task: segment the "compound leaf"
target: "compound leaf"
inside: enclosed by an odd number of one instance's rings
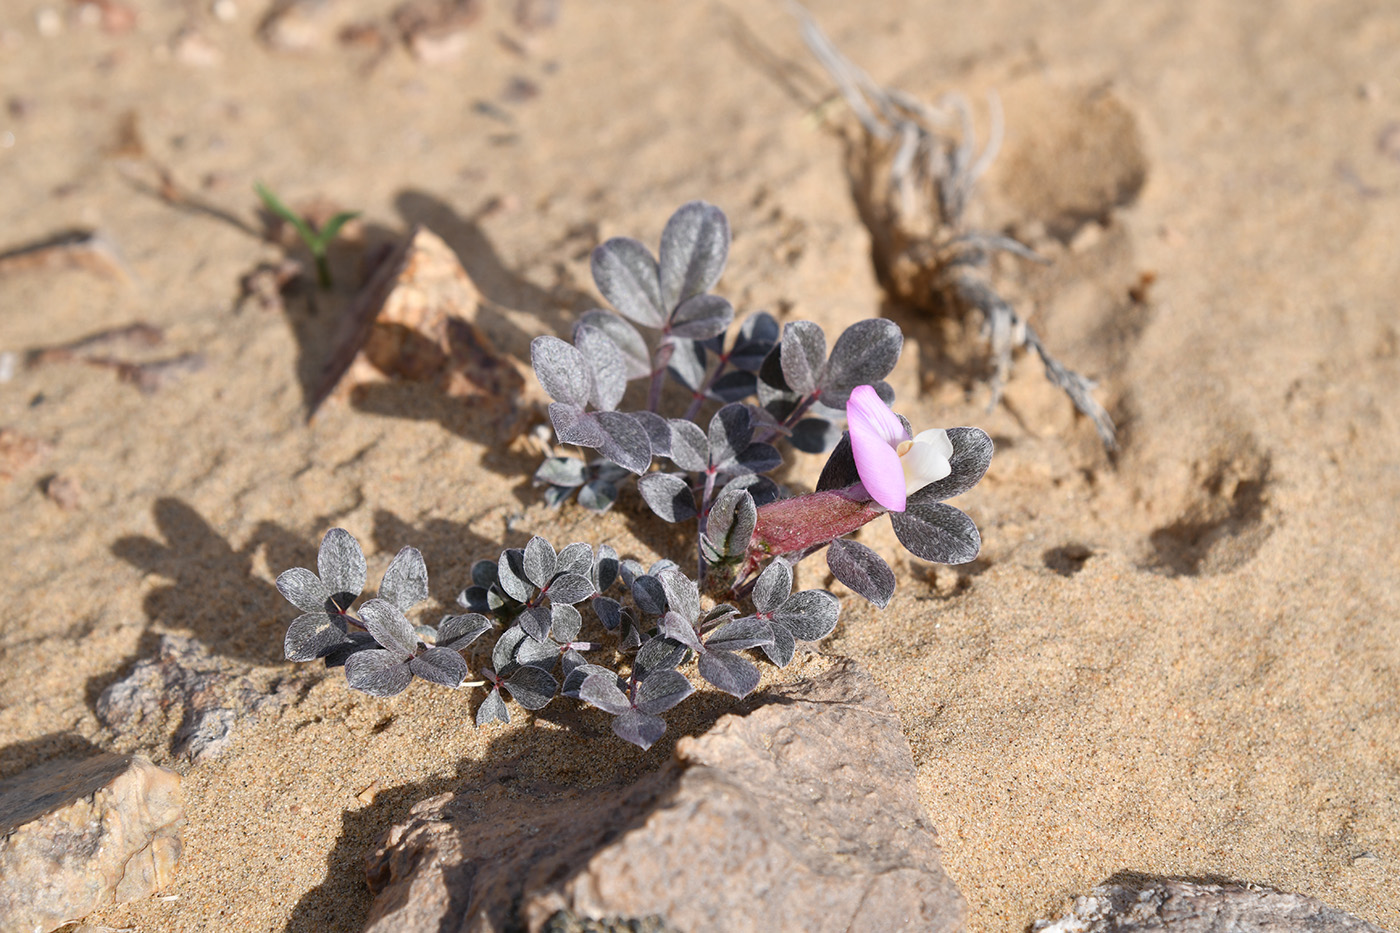
[[[818,641],[830,634],[834,629],[839,617],[839,602],[833,594],[823,590],[804,590],[790,596],[773,616],[774,621],[787,628],[796,639],[803,641]]]
[[[538,667],[524,666],[511,675],[504,683],[505,688],[510,694],[513,700],[526,709],[535,710],[543,708],[553,697],[559,685],[552,675]]]
[[[693,201],[681,206],[667,222],[661,237],[659,270],[661,306],[666,312],[690,298],[708,291],[718,281],[724,270],[730,242],[730,231],[727,219],[720,209],[703,201]]]
[[[496,720],[507,723],[509,722],[509,713],[498,687],[490,691],[488,695],[478,709],[476,716],[476,724],[479,729],[491,721]]]
[[[697,294],[684,301],[675,309],[672,319],[672,333],[678,337],[690,339],[705,340],[725,333],[733,321],[734,309],[729,301],[719,296],[707,294]]]
[[[738,698],[743,698],[756,688],[760,680],[760,674],[755,665],[746,659],[727,651],[714,650],[701,655],[698,661],[698,670],[702,677],[717,688]]]
[[[597,448],[605,457],[632,473],[639,475],[645,473],[651,463],[652,452],[648,433],[645,427],[631,414],[613,411],[602,411],[593,415],[602,430],[603,439]]]
[[[345,623],[338,617],[333,617],[322,610],[302,614],[290,624],[284,639],[284,654],[288,661],[300,662],[316,660],[327,655],[337,646],[347,641]]]
[[[582,407],[588,403],[593,393],[593,381],[592,372],[587,359],[578,348],[559,338],[548,334],[533,339],[530,348],[532,365],[537,378],[544,389],[555,401]]]
[[[638,481],[638,490],[643,499],[656,515],[668,522],[675,523],[693,518],[697,514],[693,493],[687,481],[681,475],[659,472],[644,474]]]
[[[292,568],[281,573],[276,580],[276,587],[286,599],[296,607],[307,613],[326,612],[333,593],[314,572],[304,568]],[[344,610],[349,606],[336,607]]]
[[[615,717],[612,723],[612,728],[615,734],[626,741],[646,750],[663,736],[666,728],[664,720],[659,717],[629,707],[627,711]]]
[[[657,715],[675,706],[694,692],[694,687],[685,676],[674,670],[659,670],[639,683],[636,693],[636,707],[648,714]]]
[[[417,548],[407,547],[400,550],[385,572],[377,595],[403,612],[428,597],[427,569],[422,554]]]
[[[418,639],[415,630],[397,607],[383,599],[371,599],[360,608],[360,616],[366,628],[380,646],[396,654],[402,660],[413,656],[418,646]]]
[[[809,321],[794,321],[785,325],[779,346],[781,367],[784,381],[791,391],[803,396],[812,394],[821,388],[826,358],[826,346],[825,335],[819,325]]]
[[[456,688],[467,678],[468,668],[461,655],[454,650],[442,647],[435,647],[412,659],[408,665],[412,674],[434,683]]]
[[[332,528],[324,536],[318,552],[318,570],[320,579],[339,608],[348,609],[351,602],[362,592],[366,577],[366,562],[358,541],[347,531],[341,528]]]
[[[771,561],[756,580],[752,592],[752,599],[756,612],[769,614],[777,610],[791,593],[794,575],[791,564],[781,556]]]

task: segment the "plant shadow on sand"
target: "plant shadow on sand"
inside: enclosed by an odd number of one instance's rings
[[[284,928],[284,933],[362,929],[375,899],[367,881],[367,860],[389,828],[408,819],[413,806],[431,797],[459,790],[483,801],[479,812],[474,804],[471,809],[498,830],[494,839],[480,838],[481,845],[493,842],[540,859],[573,847],[574,838],[537,836],[526,841],[530,826],[540,821],[542,807],[578,794],[578,823],[601,840],[589,853],[637,826],[668,799],[670,784],[656,784],[656,794],[639,793],[643,805],[621,821],[616,810],[587,807],[591,793],[602,795],[634,787],[666,766],[680,737],[705,733],[723,714],[747,712],[770,701],[760,692],[741,701],[709,691],[695,694],[687,703],[684,716],[673,716],[662,739],[645,752],[613,736],[606,715],[570,701],[530,714],[516,708],[512,714],[562,725],[564,729],[519,728],[491,740],[482,758],[460,760],[453,774],[385,789],[363,808],[343,812],[341,833],[328,857],[325,879],[301,898]],[[455,823],[462,852],[489,855],[474,839],[475,820],[465,819]],[[461,896],[472,887],[472,865],[464,865],[465,878],[446,877],[454,895]],[[454,902],[447,907],[455,921],[474,905]],[[499,826],[517,824],[522,832],[501,837]],[[516,929],[516,917],[500,917],[505,929]],[[579,867],[586,863],[587,854],[570,862]]]

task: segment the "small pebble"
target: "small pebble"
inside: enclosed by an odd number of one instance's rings
[[[63,30],[63,20],[61,15],[55,8],[46,6],[38,9],[35,14],[35,24],[39,35],[45,38],[52,38],[58,36]]]
[[[65,511],[73,511],[81,508],[84,496],[82,487],[78,480],[69,474],[60,473],[48,479],[44,486],[44,492],[47,497]]]

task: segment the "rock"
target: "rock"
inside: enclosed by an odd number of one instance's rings
[[[510,411],[523,389],[525,380],[512,361],[498,353],[487,338],[468,319],[482,299],[452,249],[432,232],[420,226],[413,229],[378,268],[347,313],[311,405],[313,412],[328,396],[347,394],[356,388],[388,379],[435,383],[445,395],[472,400],[473,405]]]
[[[221,754],[227,748],[240,721],[247,722],[267,707],[280,705],[288,700],[295,687],[287,680],[269,692],[254,685],[234,662],[211,656],[198,641],[178,636],[163,635],[157,655],[137,662],[126,677],[106,687],[96,702],[96,717],[115,732],[128,733],[181,716],[172,740],[171,753],[195,762]]]
[[[53,450],[52,445],[9,428],[0,428],[0,482],[12,480],[17,474],[29,467],[43,461]]]
[[[630,918],[686,932],[963,930],[965,902],[940,865],[934,831],[919,806],[911,753],[886,696],[852,661],[839,661],[826,675],[772,690],[769,703],[745,715],[726,715],[704,736],[679,741],[673,759],[661,771],[630,785],[583,789],[491,780],[419,803],[408,822],[393,827],[367,864],[371,887],[377,895],[366,930],[481,932],[519,927],[537,933],[560,928],[561,918]]]
[[[1057,921],[1038,921],[1033,928],[1038,933],[1132,933],[1136,931],[1162,931],[1166,933],[1214,933],[1219,930],[1234,933],[1385,933],[1379,928],[1306,896],[1245,884],[1203,884],[1171,879],[1155,879],[1133,884],[1106,883],[1095,888],[1089,896],[1077,898],[1071,913]]]
[[[97,908],[148,896],[169,883],[182,851],[181,829],[184,821],[179,776],[140,757],[105,754],[89,758],[45,763],[0,783],[0,933],[29,933],[52,930]]]
[[[434,64],[448,62],[460,57],[468,45],[468,33],[481,16],[482,6],[480,0],[407,0],[395,9],[392,19],[413,55],[421,61]]]

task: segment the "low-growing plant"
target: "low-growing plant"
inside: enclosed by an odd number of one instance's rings
[[[992,440],[975,426],[915,431],[891,407],[894,392],[884,380],[898,360],[904,337],[895,323],[876,318],[851,324],[830,346],[816,323],[778,321],[760,310],[733,329],[734,311],[727,299],[710,293],[724,270],[730,243],[729,222],[718,208],[697,200],[681,207],[666,224],[657,258],[638,240],[614,237],[594,249],[594,282],[613,308],[583,313],[569,341],[544,335],[531,343],[532,366],[550,398],[549,416],[558,441],[594,455],[548,457],[533,477],[548,503],[559,507],[572,498],[594,512],[608,511],[631,484],[656,517],[695,527],[692,576],[670,558],[645,567],[606,544],[572,543],[557,551],[541,537],[476,563],[457,601],[463,612],[444,616],[436,626],[414,625],[405,614],[427,595],[427,572],[418,550],[405,547],[386,571],[377,595],[354,609],[367,573],[359,544],[342,528],[325,534],[315,572],[295,568],[278,577],[278,589],[304,613],[287,630],[286,657],[344,667],[349,686],[377,696],[397,695],[416,677],[453,687],[486,689],[475,721],[510,720],[506,696],[525,709],[538,710],[560,693],[605,711],[619,736],[646,749],[664,734],[662,714],[694,691],[686,669],[720,690],[743,698],[761,682],[751,651],[782,667],[791,662],[798,642],[818,643],[836,628],[841,604],[821,588],[793,592],[794,565],[823,550],[832,576],[881,609],[896,590],[893,570],[875,551],[847,536],[887,514],[902,545],[922,560],[964,564],[980,552],[980,535],[970,517],[943,501],[974,487],[991,463]],[[770,476],[785,462],[785,451],[829,455],[814,491],[794,495]],[[489,653],[476,642],[488,632],[495,636]]]
[[[327,254],[330,243],[335,239],[345,224],[359,216],[360,212],[353,211],[336,213],[318,230],[311,222],[291,209],[273,192],[262,183],[255,183],[255,190],[266,209],[275,216],[291,225],[313,258],[317,272],[318,285],[323,290],[329,290],[333,285]]]

